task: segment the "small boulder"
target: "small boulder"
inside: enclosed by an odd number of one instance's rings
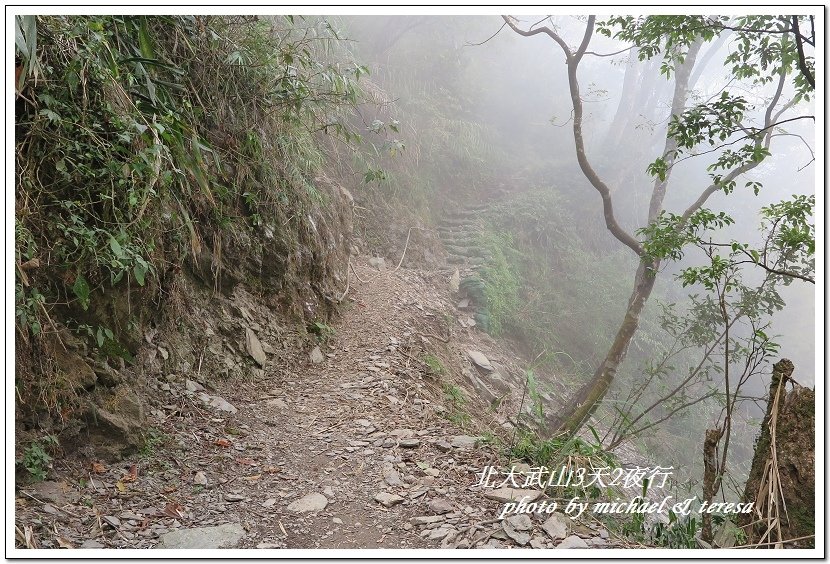
[[[468,356],[473,363],[479,368],[487,372],[493,372],[494,368],[487,357],[479,351],[475,350],[468,350],[467,352]]]
[[[396,505],[401,503],[405,500],[400,496],[386,492],[381,492],[376,494],[374,498],[375,500],[383,505],[388,508]]]
[[[459,449],[470,449],[475,447],[478,438],[465,435],[460,435],[452,438],[451,447]]]
[[[155,549],[210,549],[231,548],[236,547],[245,534],[245,531],[241,525],[235,523],[209,527],[204,527],[188,529],[181,529],[169,532],[160,537],[160,542],[156,545]]]
[[[531,519],[527,514],[517,514],[502,520],[502,526],[505,533],[519,545],[524,546],[530,542],[531,536],[527,531],[532,530],[533,526]]]
[[[549,535],[552,540],[557,541],[563,539],[567,536],[567,518],[558,513],[553,513],[542,525],[542,529]]]
[[[436,514],[439,515],[452,512],[454,509],[453,505],[447,500],[442,498],[438,498],[431,501],[428,506],[431,511]]]
[[[484,497],[501,503],[516,502],[523,500],[528,503],[532,502],[538,499],[542,496],[543,492],[539,490],[522,489],[505,487],[491,490],[484,491]]]
[[[310,355],[310,359],[312,363],[317,364],[322,363],[325,359],[325,358],[319,346],[315,346],[313,350],[311,351]]]
[[[575,535],[571,535],[564,539],[561,543],[556,546],[557,549],[585,549],[590,548],[586,541],[579,537]]]
[[[317,512],[323,510],[328,504],[327,498],[321,494],[314,492],[316,493],[310,493],[288,505],[287,509],[292,512],[296,513]]]
[[[193,484],[201,486],[207,486],[208,480],[206,475],[203,471],[198,471],[194,476],[193,480]]]
[[[202,385],[194,381],[188,379],[185,381],[186,389],[187,391],[194,392],[204,391],[206,389]]]
[[[384,480],[389,486],[394,487],[400,487],[404,486],[404,484],[400,477],[400,473],[396,470],[392,464],[387,462],[383,466],[382,472],[383,474]]]
[[[438,515],[431,516],[419,516],[410,518],[410,523],[413,525],[427,525],[445,520],[443,519],[445,518]]]
[[[266,355],[259,340],[254,331],[246,327],[245,331],[246,339],[246,348],[251,357],[255,360],[260,367],[265,367]]]
[[[461,279],[459,270],[456,268],[453,274],[450,278],[449,285],[452,293],[458,293],[460,288],[460,283]]]

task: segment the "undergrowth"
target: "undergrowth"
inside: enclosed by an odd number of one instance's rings
[[[347,121],[360,96],[359,82],[369,70],[353,62],[334,28],[323,17],[183,16],[18,16],[15,20],[16,62],[19,74],[15,114],[15,315],[17,335],[35,350],[43,333],[56,333],[56,322],[65,321],[103,354],[129,358],[120,344],[129,327],[136,328],[135,313],[128,305],[125,319],[114,319],[103,296],[113,289],[130,292],[144,288],[143,305],[159,297],[159,289],[189,261],[203,265],[205,254],[220,257],[222,240],[262,231],[284,241],[282,247],[296,248],[298,233],[315,231],[305,210],[325,199],[314,183],[325,160],[318,139],[327,136],[351,146],[360,142],[361,136]],[[18,394],[25,398],[30,382],[19,382]]]

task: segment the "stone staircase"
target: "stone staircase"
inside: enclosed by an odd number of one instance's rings
[[[485,250],[478,246],[477,239],[483,227],[483,216],[489,207],[485,204],[476,204],[450,211],[438,222],[438,233],[447,253],[447,263],[460,269],[466,269],[475,270],[483,264],[486,258]]]

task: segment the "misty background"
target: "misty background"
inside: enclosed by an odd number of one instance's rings
[[[502,216],[492,231],[506,237],[520,267],[517,317],[526,321],[507,325],[506,336],[524,343],[531,358],[543,352],[564,396],[586,380],[604,354],[624,312],[638,259],[605,229],[600,198],[581,173],[575,157],[566,69],[561,49],[546,36],[518,37],[496,16],[341,16],[337,21],[356,58],[369,67],[378,108],[365,108],[364,123],[375,117],[400,122],[400,140],[406,147],[383,164],[391,172],[384,182],[387,195],[436,220],[443,210],[469,202],[492,200]],[[589,161],[611,189],[618,221],[630,234],[644,226],[653,180],[645,169],[663,150],[674,81],[660,74],[660,57],[640,62],[627,44],[595,33],[578,71],[585,111],[583,125]],[[760,208],[795,194],[815,194],[813,120],[792,121],[771,141],[773,157],[742,178],[734,194],[715,193],[706,206],[732,215],[736,224],[718,234],[720,240],[736,239],[759,245]],[[783,356],[795,362],[795,380],[806,386],[815,386],[815,286],[796,282],[780,290],[787,307],[771,317],[772,332]],[[632,386],[666,337],[659,327],[659,304],[687,303],[689,291],[674,278],[684,267],[699,263],[701,257],[690,251],[681,262],[667,262],[611,394],[609,405]],[[642,440],[639,447],[665,464],[698,460],[704,430],[713,424],[721,408],[700,404]],[[689,104],[718,96],[726,85],[760,107],[771,98],[774,89],[738,85],[723,63],[731,45],[728,33],[703,45],[692,77]],[[664,208],[680,214],[710,182],[706,169],[715,155],[700,155],[675,165]],[[742,406],[741,462],[746,464],[765,404],[746,402]],[[548,21],[572,47],[579,43],[586,18],[558,16]],[[772,364],[745,386],[746,395],[765,397]],[[742,187],[745,180],[764,183],[758,196]],[[796,111],[802,115],[813,114],[812,102],[801,102]],[[525,28],[545,16],[519,18]]]

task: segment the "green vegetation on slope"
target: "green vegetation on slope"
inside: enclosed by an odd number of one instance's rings
[[[42,347],[41,334],[55,332],[56,324],[64,324],[82,336],[89,336],[95,349],[129,359],[130,348],[140,342],[138,304],[161,299],[160,291],[183,267],[215,274],[222,263],[222,246],[259,235],[270,239],[281,275],[291,270],[291,251],[317,232],[307,211],[324,200],[315,182],[325,160],[318,141],[326,134],[351,143],[360,137],[344,123],[359,95],[358,80],[369,71],[346,58],[336,33],[323,18],[229,16],[21,16],[15,19],[19,79],[16,112],[15,304],[18,335],[25,347]],[[127,307],[120,310],[106,307],[111,292],[127,292]],[[34,382],[18,380],[18,391],[25,398]]]

